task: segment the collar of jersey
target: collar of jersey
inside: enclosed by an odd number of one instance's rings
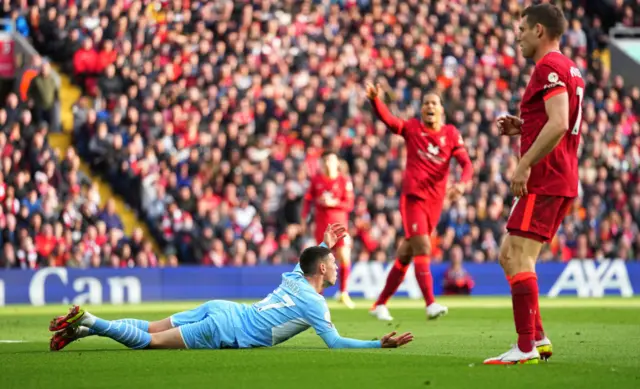
[[[309,282],[301,271],[295,271],[291,273],[294,273],[300,275],[305,285],[305,287],[308,287],[310,291],[317,295],[322,297],[322,295],[317,292]]]

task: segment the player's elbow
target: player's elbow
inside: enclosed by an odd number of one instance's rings
[[[325,333],[320,335],[320,336],[328,348],[331,349],[339,348],[340,346],[340,336],[329,333]]]
[[[339,339],[332,339],[330,340],[325,340],[325,342],[326,346],[330,349],[336,349],[341,348],[340,344]]]
[[[472,167],[472,163],[470,158],[469,155],[465,152],[458,160],[459,164],[461,165],[463,169],[469,169]]]
[[[556,115],[558,116],[551,117],[550,120],[552,124],[552,129],[554,130],[554,134],[560,137],[564,135],[569,129],[569,122],[568,118],[564,117],[561,115]]]

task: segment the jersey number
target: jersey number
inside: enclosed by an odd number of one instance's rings
[[[509,214],[509,218],[512,215],[520,199],[520,197],[515,197],[513,201],[513,203]]]
[[[577,97],[578,95],[579,101],[579,106],[576,121],[573,128],[571,132],[572,135],[577,135],[580,133],[580,129],[582,120],[582,105],[584,93],[584,89],[581,87],[577,87],[576,92]]]
[[[271,309],[278,309],[286,307],[292,307],[296,305],[292,298],[288,295],[286,293],[282,293],[282,289],[278,288],[271,294],[261,301],[255,304],[256,308],[258,312],[262,312]],[[271,302],[275,296],[279,297],[284,301],[275,302]]]

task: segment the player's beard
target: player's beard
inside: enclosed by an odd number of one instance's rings
[[[423,118],[423,121],[427,127],[431,128],[435,128],[436,126],[436,122],[437,124],[439,120],[437,117],[433,116],[425,116],[425,118]]]

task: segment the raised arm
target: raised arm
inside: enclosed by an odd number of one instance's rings
[[[390,130],[396,134],[402,135],[404,125],[404,121],[397,117],[395,117],[381,99],[383,93],[380,85],[373,86],[372,84],[367,84],[367,96],[371,102],[376,115]]]
[[[314,183],[313,178],[310,183],[309,187],[303,198],[303,205],[301,215],[301,219],[303,223],[305,222],[311,210],[312,203],[314,198]]]
[[[324,240],[318,244],[318,246],[327,248],[332,249],[339,240],[344,238],[347,234],[347,227],[339,223],[335,224],[329,224],[326,229],[324,235]],[[299,263],[294,268],[293,272],[303,273]]]

